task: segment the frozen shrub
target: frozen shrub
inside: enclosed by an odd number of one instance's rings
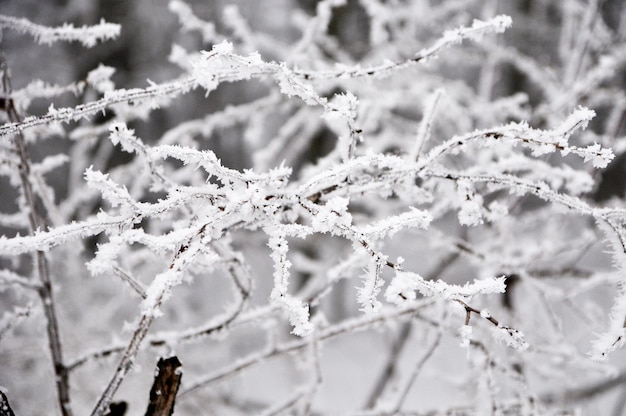
[[[4,43],[0,171],[5,210],[0,215],[1,382],[18,414],[45,408],[47,413],[106,415],[113,401],[126,400],[134,410],[147,402],[149,372],[159,356],[177,355],[185,368],[175,414],[574,414],[579,408],[618,412],[625,404],[593,397],[622,383],[626,317],[626,211],[618,198],[599,203],[592,196],[604,170],[624,147],[621,123],[626,113],[626,99],[617,77],[625,64],[624,30],[604,18],[612,2],[538,1],[525,10],[515,2],[323,0],[307,8],[305,2],[267,2],[265,14],[290,17],[284,30],[265,31],[246,15],[246,4],[226,6],[218,22],[198,16],[190,3],[171,0],[168,11],[180,20],[181,42],[172,45],[166,66],[176,65],[178,74],[140,87],[116,85],[116,68],[98,64],[82,79],[66,85],[23,79],[11,70],[12,44]],[[64,41],[95,49],[121,34],[118,24],[42,26],[24,18],[0,16],[2,31],[19,33],[44,46]],[[217,96],[231,102],[202,115],[202,106]],[[34,392],[54,386],[58,410],[52,410],[53,395]],[[196,50],[182,45],[194,36],[202,46]],[[45,111],[33,111],[43,100]]]

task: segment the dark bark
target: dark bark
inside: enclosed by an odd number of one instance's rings
[[[179,388],[182,376],[181,363],[177,357],[174,356],[166,359],[160,358],[157,367],[157,373],[152,387],[150,393],[150,401],[145,416],[169,416],[173,414],[176,396]]]
[[[4,393],[0,391],[0,416],[15,416],[15,415],[9,404],[8,399]]]
[[[124,416],[126,412],[128,406],[126,402],[125,401],[121,401],[119,402],[114,402],[109,405],[109,411],[104,415],[107,416]]]

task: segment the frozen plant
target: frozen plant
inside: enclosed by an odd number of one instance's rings
[[[0,381],[18,414],[28,414],[28,403],[49,413],[107,415],[113,402],[128,401],[132,410],[144,406],[152,367],[159,357],[177,354],[185,371],[176,403],[177,414],[344,414],[358,415],[425,414],[569,414],[590,409],[624,409],[624,401],[595,400],[594,395],[623,384],[626,335],[626,211],[622,199],[601,200],[597,191],[625,148],[621,123],[626,113],[626,97],[615,76],[626,68],[625,25],[609,25],[602,2],[567,0],[555,5],[539,0],[532,10],[493,1],[429,1],[323,0],[307,8],[306,2],[267,2],[268,10],[288,18],[284,32],[257,25],[246,8],[229,5],[218,18],[201,17],[199,5],[171,0],[168,10],[181,26],[164,67],[141,87],[117,84],[118,69],[104,61],[66,85],[22,78],[10,65],[16,50],[3,38],[0,168],[3,203],[0,215],[0,362]],[[123,34],[119,24],[46,26],[22,17],[0,16],[2,33],[25,36],[46,47],[63,42],[99,49]],[[522,41],[530,33],[559,41],[530,47]],[[56,389],[53,394],[34,396],[34,384]],[[45,338],[46,348],[25,348]],[[135,13],[154,13],[146,6],[137,6]]]

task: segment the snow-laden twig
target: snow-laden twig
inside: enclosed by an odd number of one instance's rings
[[[274,286],[270,295],[270,299],[284,310],[293,328],[292,332],[296,335],[305,336],[311,333],[313,326],[309,320],[309,308],[310,307],[288,293],[288,288],[291,263],[287,258],[288,246],[285,231],[279,226],[268,233],[270,234],[268,245],[272,251],[271,255],[274,265]]]
[[[480,130],[469,134],[452,138],[431,150],[419,163],[420,167],[426,167],[444,154],[453,151],[459,147],[478,140],[512,141],[529,148],[536,157],[548,153],[560,151],[563,156],[572,153],[582,157],[585,162],[592,161],[593,166],[597,168],[605,168],[614,156],[610,149],[603,148],[598,144],[591,145],[584,148],[569,145],[568,140],[576,130],[585,128],[590,120],[595,116],[595,112],[584,107],[580,107],[572,112],[557,128],[550,130],[543,130],[531,128],[527,123],[512,123],[501,128]]]
[[[34,127],[51,124],[57,122],[63,122],[68,123],[72,121],[77,121],[101,112],[106,112],[107,109],[121,103],[133,103],[135,104],[165,96],[174,96],[178,94],[185,93],[196,87],[196,80],[192,79],[182,79],[182,80],[156,85],[150,86],[144,89],[138,88],[130,90],[119,90],[106,94],[104,98],[71,108],[49,108],[48,113],[42,116],[29,116],[18,122],[6,123],[0,127],[0,136],[5,136],[17,133]]]
[[[337,65],[339,68],[335,70],[323,71],[317,71],[295,70],[294,73],[305,80],[326,79],[356,78],[365,77],[388,77],[395,71],[409,67],[437,56],[440,51],[444,49],[458,44],[466,39],[477,40],[482,36],[489,33],[502,33],[512,24],[512,20],[509,16],[501,15],[486,21],[475,20],[472,26],[468,27],[460,27],[452,30],[446,31],[442,37],[431,46],[421,50],[408,60],[399,62],[386,62],[381,65],[362,68],[361,66],[351,67],[343,67],[343,65]]]
[[[469,50],[452,46],[509,28],[512,19],[502,15],[439,34],[442,25],[467,23],[467,1],[403,2],[325,0],[317,3],[314,17],[295,11],[293,35],[302,34],[291,46],[267,33],[255,33],[258,21],[246,21],[244,9],[226,8],[222,26],[199,18],[183,0],[172,0],[169,8],[178,17],[183,32],[198,34],[211,49],[202,53],[174,45],[169,58],[182,73],[176,78],[133,89],[118,88],[113,81],[114,69],[102,66],[87,73],[86,79],[60,86],[35,80],[22,90],[0,96],[1,110],[25,110],[38,99],[49,100],[42,115],[21,119],[9,116],[0,128],[0,175],[18,192],[16,213],[0,213],[0,223],[19,232],[0,236],[0,256],[10,259],[0,271],[0,288],[10,287],[10,295],[38,291],[44,305],[59,394],[69,396],[68,375],[74,370],[89,371],[86,363],[115,355],[119,361],[92,414],[102,415],[142,353],[211,340],[223,347],[258,330],[270,340],[245,345],[255,349],[189,384],[187,393],[277,357],[308,350],[303,382],[280,401],[238,406],[243,411],[316,413],[319,400],[313,400],[323,381],[320,354],[333,345],[324,341],[364,329],[412,322],[403,327],[368,407],[373,408],[393,373],[405,363],[399,357],[411,326],[431,325],[438,331],[389,406],[399,412],[414,379],[450,336],[468,350],[444,349],[467,356],[476,376],[477,405],[462,408],[475,414],[508,410],[531,414],[538,409],[524,377],[539,374],[551,380],[569,377],[570,369],[542,368],[535,355],[582,358],[568,350],[558,305],[564,304],[586,323],[573,329],[572,338],[597,326],[605,331],[591,347],[595,357],[603,358],[624,345],[625,291],[619,274],[580,267],[571,258],[597,254],[597,228],[604,232],[618,272],[626,266],[626,212],[615,199],[601,207],[588,196],[601,172],[615,157],[606,146],[619,136],[623,94],[610,79],[625,61],[624,49],[601,45],[609,32],[599,21],[599,40],[591,36],[593,14],[577,1],[563,7],[562,44],[576,49],[571,56],[561,51],[562,65],[549,53],[550,70],[533,55],[491,43]],[[65,272],[59,296],[74,293],[76,277],[88,272],[104,286],[110,276],[130,287],[139,310],[129,340],[102,342],[65,365],[57,348],[50,270]],[[181,283],[211,283],[206,295],[194,293],[175,315],[183,321],[193,312],[194,324],[150,331]],[[24,31],[43,43],[79,35],[87,44],[105,40],[87,29],[55,28],[42,29],[26,21],[0,18],[0,26]],[[619,288],[610,312],[593,301],[574,303],[571,297],[604,285]],[[33,164],[23,151],[50,136],[69,147],[68,155],[45,153]],[[503,62],[525,75],[540,91],[512,89]],[[205,115],[183,106],[204,92],[218,111]],[[62,108],[56,98],[68,92],[91,102]],[[143,124],[157,107],[162,109],[165,130]],[[549,331],[525,335],[545,310]],[[496,395],[495,370],[516,383]],[[224,288],[229,285],[228,303],[203,302]],[[344,24],[354,9],[362,13],[365,25]],[[520,351],[510,355],[490,346],[494,339]],[[230,89],[238,92],[235,105],[220,107]],[[452,325],[441,318],[440,305],[455,314]],[[67,175],[70,179],[64,189],[47,184]],[[351,51],[357,36],[368,52]],[[27,276],[31,264],[41,279],[32,281]],[[189,116],[190,120],[171,128],[169,121]],[[584,33],[576,34],[575,24],[584,17]],[[497,9],[492,1],[482,10],[487,16]],[[481,339],[483,326],[492,331],[492,339]],[[254,297],[256,281],[267,294]],[[187,93],[180,108],[174,98]],[[354,27],[356,33],[343,34],[343,27]],[[230,42],[216,28],[233,34]],[[615,104],[606,124],[607,106]],[[413,17],[429,19],[426,27]]]
[[[91,414],[95,416],[99,416],[104,414],[112,400],[113,396],[132,367],[134,359],[143,341],[155,318],[159,316],[162,303],[169,298],[172,288],[182,282],[182,274],[194,258],[205,250],[204,246],[212,240],[212,234],[205,232],[211,227],[210,223],[206,223],[198,232],[197,236],[179,249],[166,271],[156,276],[146,291],[146,297],[143,301],[141,317],[120,361],[114,374],[98,401]]]
[[[145,89],[119,90],[107,93],[103,99],[71,108],[56,109],[51,107],[45,116],[37,117],[28,117],[21,122],[0,126],[0,136],[16,133],[25,129],[54,122],[65,122],[76,121],[106,109],[120,103],[136,103],[164,96],[170,96],[189,91],[199,85],[210,91],[222,82],[241,80],[273,74],[282,92],[289,96],[298,96],[311,105],[317,104],[326,107],[326,100],[315,92],[309,84],[303,82],[300,78],[307,81],[315,77],[328,78],[370,76],[397,70],[430,57],[444,47],[455,44],[466,38],[476,38],[484,33],[504,31],[512,22],[508,16],[499,16],[487,22],[476,21],[472,27],[448,32],[435,45],[418,53],[415,58],[403,63],[384,64],[379,67],[365,70],[357,69],[346,71],[324,73],[318,72],[311,73],[290,69],[285,65],[263,62],[257,53],[244,57],[232,53],[232,44],[223,42],[215,46],[212,51],[204,53],[202,60],[196,63],[191,77],[177,81],[149,87]],[[177,9],[185,4],[181,2],[172,2]]]
[[[121,25],[106,22],[102,19],[99,24],[91,26],[84,26],[77,28],[70,24],[65,24],[62,26],[54,28],[35,24],[24,18],[17,18],[0,14],[0,28],[8,28],[32,36],[38,44],[49,45],[58,41],[75,42],[80,42],[85,47],[90,48],[94,46],[100,41],[113,39],[120,35]]]

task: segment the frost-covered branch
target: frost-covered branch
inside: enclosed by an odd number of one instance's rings
[[[106,22],[102,19],[99,24],[91,26],[84,26],[77,28],[70,24],[65,24],[60,27],[52,28],[35,24],[24,18],[17,18],[0,14],[0,29],[8,28],[32,36],[37,43],[47,45],[60,41],[71,42],[79,42],[88,48],[94,47],[99,41],[113,39],[120,35],[121,25]]]
[[[58,108],[51,107],[46,115],[25,117],[21,122],[6,123],[0,127],[0,136],[5,136],[14,134],[34,127],[46,125],[57,122],[63,122],[68,123],[72,121],[78,121],[84,118],[103,112],[117,104],[126,103],[132,103],[137,104],[145,101],[154,100],[160,97],[167,96],[172,96],[190,91],[197,85],[195,79],[184,79],[182,80],[160,85],[150,86],[144,89],[137,88],[130,90],[116,90],[99,100],[79,105],[73,108]]]
[[[297,70],[293,72],[306,80],[348,78],[373,77],[388,77],[395,71],[403,69],[435,57],[441,50],[458,44],[467,39],[477,40],[485,34],[492,33],[501,33],[511,26],[512,22],[511,18],[505,15],[501,15],[493,18],[485,22],[479,20],[475,20],[471,27],[461,27],[451,30],[445,32],[443,36],[430,47],[423,49],[418,52],[410,59],[400,62],[386,62],[377,66],[363,68],[359,66],[343,68],[343,65],[338,65],[339,69],[328,71],[313,71]]]
[[[6,310],[0,322],[1,354],[7,354],[6,382],[27,414],[32,406],[15,382],[16,373],[32,386],[47,382],[17,370],[27,350],[33,374],[43,374],[48,361],[32,353],[42,328],[46,328],[61,412],[68,415],[71,384],[75,412],[103,416],[119,395],[138,408],[136,387],[154,378],[140,368],[152,368],[156,354],[180,354],[188,372],[177,410],[214,413],[307,414],[422,414],[432,407],[417,396],[427,382],[454,399],[440,407],[442,412],[536,414],[568,412],[568,404],[543,399],[533,380],[582,392],[581,371],[606,381],[625,345],[626,211],[620,189],[604,193],[621,176],[624,96],[619,79],[626,57],[618,22],[607,20],[609,3],[566,1],[556,6],[560,19],[547,19],[554,7],[541,3],[528,10],[491,1],[479,5],[461,1],[385,1],[251,2],[245,7],[212,7],[172,0],[166,10],[175,20],[157,17],[158,5],[127,5],[123,16],[149,30],[155,22],[168,38],[147,32],[110,50],[89,50],[80,62],[41,63],[35,54],[12,52],[8,43],[2,52],[30,70],[18,74],[21,90],[11,90],[6,69],[0,104],[0,302]],[[92,46],[118,35],[118,25],[47,27],[7,16],[0,18],[0,29],[19,31],[66,57],[64,41]],[[370,391],[364,411],[326,387],[339,380],[358,393]],[[239,383],[287,374],[264,387],[262,400]],[[88,17],[74,3],[67,5],[66,16]],[[89,410],[84,392],[101,391]],[[110,371],[108,382],[92,375],[95,368]],[[230,387],[201,390],[227,379]],[[164,24],[178,20],[180,34]],[[495,41],[480,38],[507,31]],[[598,400],[583,393],[580,404]],[[84,63],[107,62],[92,69]],[[590,357],[578,352],[590,345]],[[527,43],[529,33],[541,41]]]

